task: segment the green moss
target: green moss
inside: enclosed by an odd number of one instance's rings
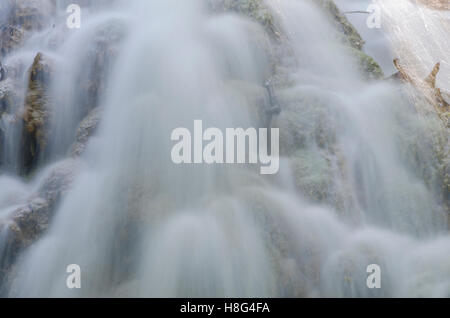
[[[250,18],[264,27],[268,33],[272,36],[279,37],[280,33],[275,25],[274,18],[269,8],[266,7],[263,0],[210,0],[209,4],[211,8],[214,12],[233,12],[241,14],[246,16]]]
[[[295,183],[300,191],[315,201],[322,202],[328,198],[329,190],[332,184],[332,171],[328,161],[318,150],[307,150],[303,149],[296,152],[292,159],[291,163],[294,174]]]
[[[332,21],[339,33],[338,32],[341,41],[344,45],[349,47],[353,55],[356,57],[362,73],[365,78],[370,80],[375,79],[381,79],[385,77],[379,64],[374,59],[363,52],[363,47],[365,43],[361,36],[352,24],[348,20],[345,15],[341,13],[339,9],[332,0],[312,0],[321,6],[331,17]]]
[[[362,50],[365,43],[361,36],[352,24],[348,20],[345,15],[342,14],[339,9],[336,5],[333,0],[312,0],[321,6],[330,15],[335,26],[342,36],[342,41],[347,45],[358,50]]]
[[[399,104],[397,112],[398,129],[397,140],[398,147],[402,159],[416,174],[419,179],[424,181],[428,189],[429,189],[438,196],[438,200],[443,203],[445,210],[450,214],[450,152],[448,128],[436,114],[432,113],[424,113],[419,116],[405,105]],[[425,100],[415,100],[417,109],[426,109],[430,107]]]
[[[384,78],[384,74],[379,64],[371,57],[363,52],[363,51],[352,48],[351,51],[353,55],[357,60],[360,70],[365,78],[370,80],[377,79],[382,79]]]

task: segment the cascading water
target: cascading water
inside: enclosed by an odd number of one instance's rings
[[[396,83],[364,81],[351,51],[341,45],[327,15],[313,2],[305,0],[266,1],[266,14],[272,14],[286,38],[274,42],[262,26],[247,18],[233,14],[211,13],[208,1],[136,0],[126,9],[120,2],[89,13],[79,30],[71,32],[59,47],[52,48],[49,39],[61,37],[62,30],[43,30],[27,41],[30,48],[35,46],[55,59],[57,65],[50,91],[53,106],[48,163],[59,159],[68,151],[78,123],[95,100],[103,111],[101,124],[78,163],[75,181],[58,205],[50,225],[43,237],[22,252],[2,289],[7,296],[84,297],[112,296],[117,297],[303,297],[450,296],[450,240],[447,216],[437,180],[437,169],[427,143],[427,125],[439,123],[439,119],[424,122],[414,115]],[[172,147],[171,132],[178,127],[193,127],[194,120],[202,119],[205,128],[266,127],[264,105],[271,103],[264,86],[272,71],[273,54],[279,57],[279,69],[285,83],[277,86],[276,95],[283,112],[272,117],[271,126],[279,128],[282,159],[277,176],[263,176],[252,165],[175,165],[170,157]],[[97,37],[112,29],[119,29],[117,57],[110,62],[103,90],[92,99],[86,99],[77,83],[93,69],[90,51],[98,48]],[[0,178],[0,217],[6,216],[44,181],[48,174],[45,170],[28,186],[11,177]],[[66,269],[68,264],[78,264],[82,270],[82,289],[72,291],[66,287]],[[366,267],[376,263],[382,268],[382,289],[368,289]],[[426,169],[410,158],[411,131],[417,134],[416,155]],[[8,233],[0,230],[0,257],[6,254],[3,247]],[[432,176],[426,181],[422,173]]]

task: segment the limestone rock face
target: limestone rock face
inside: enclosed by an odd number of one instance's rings
[[[11,17],[10,24],[21,26],[25,30],[40,30],[46,26],[49,22],[49,16],[53,13],[54,7],[54,2],[47,0],[10,0],[11,6],[11,11],[10,15]]]
[[[86,117],[80,124],[77,131],[76,138],[75,142],[72,147],[70,153],[72,157],[80,156],[84,152],[90,137],[94,134],[98,127],[101,117],[101,112],[100,108],[94,108]]]
[[[52,0],[2,0],[0,7],[0,58],[8,54],[21,45],[28,35],[30,31],[38,31],[49,25],[52,20],[52,15],[54,14],[55,4]]]
[[[52,64],[50,60],[45,57],[42,53],[38,53],[35,58],[32,66],[29,72],[28,90],[26,94],[25,107],[23,117],[22,150],[22,169],[25,173],[29,173],[35,166],[40,156],[45,149],[47,142],[47,129],[50,113],[48,97],[48,90],[52,69]]]
[[[2,237],[0,248],[1,258],[3,261],[0,265],[0,274],[9,270],[18,254],[36,241],[47,229],[61,198],[70,188],[75,177],[78,165],[77,160],[69,159],[57,164],[48,170],[48,174],[44,178],[37,190],[33,195],[29,197],[26,203],[10,212],[6,217],[0,220],[0,237]],[[4,277],[0,275],[0,283]]]
[[[16,48],[22,44],[24,37],[24,31],[20,28],[13,25],[6,24],[8,25],[0,25],[0,57],[4,57],[11,52]]]
[[[11,79],[7,79],[0,82],[0,167],[7,161],[7,156],[4,150],[6,145],[6,140],[7,132],[11,127],[16,125],[18,121],[15,112],[19,102],[20,98],[19,94],[20,90],[17,86],[17,83]]]
[[[7,112],[9,113],[12,109],[15,102],[18,98],[16,89],[15,84],[11,79],[6,79],[8,80],[1,81],[0,84],[0,118],[3,113]]]
[[[294,172],[295,184],[301,192],[307,195],[311,199],[317,202],[323,202],[329,200],[333,179],[333,176],[330,165],[325,156],[317,151],[309,151],[304,149],[298,151],[292,160],[292,168]]]
[[[85,58],[85,70],[80,76],[80,90],[79,95],[82,96],[80,107],[86,115],[94,108],[98,105],[99,98],[104,90],[113,64],[119,54],[121,42],[127,34],[127,29],[120,20],[113,20],[100,28],[96,33],[95,38]]]
[[[380,66],[373,58],[366,54],[361,50],[351,48],[351,52],[357,60],[358,66],[360,71],[365,79],[370,80],[379,80],[383,79],[385,75]]]
[[[23,95],[22,80],[22,76],[25,70],[24,64],[22,62],[15,60],[8,60],[7,64],[0,63],[0,118],[5,114],[11,115],[15,117],[16,113],[22,105],[19,105],[22,99],[21,96]]]

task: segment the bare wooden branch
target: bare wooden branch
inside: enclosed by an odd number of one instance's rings
[[[450,1],[448,0],[416,0],[416,2],[417,2],[428,7],[432,9],[439,10],[443,10],[445,11],[450,10]]]
[[[395,77],[399,78],[411,84],[418,92],[424,96],[427,101],[431,104],[439,115],[442,115],[450,111],[450,105],[448,102],[449,98],[443,93],[441,89],[436,87],[436,81],[440,68],[440,63],[436,64],[428,77],[422,80],[415,77],[410,74],[400,63],[399,59],[394,59],[394,66],[397,68],[398,72]]]

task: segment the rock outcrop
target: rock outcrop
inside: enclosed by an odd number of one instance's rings
[[[68,159],[50,168],[48,173],[35,193],[28,199],[26,203],[12,211],[4,218],[0,220],[0,237],[2,238],[0,248],[0,261],[0,285],[6,276],[1,273],[7,273],[14,262],[19,253],[32,244],[46,231],[62,196],[66,193],[72,184],[77,171],[78,163],[76,160]]]
[[[426,137],[418,136],[417,130],[411,131],[412,138],[410,150],[412,160],[426,182],[428,187],[433,187],[436,183],[441,189],[441,195],[440,199],[443,203],[450,216],[450,147],[448,130],[450,127],[450,96],[437,87],[436,81],[440,70],[440,63],[437,63],[426,78],[421,78],[417,76],[415,70],[409,69],[403,65],[399,59],[395,59],[394,64],[399,72],[390,77],[395,80],[400,80],[404,83],[409,84],[408,96],[409,96],[417,114],[422,117],[422,121],[427,124],[426,128],[429,136],[426,140],[430,158],[424,158],[413,152],[420,147],[419,142]],[[429,170],[434,169],[438,172],[437,176]],[[423,166],[423,161],[428,163],[426,167]]]
[[[24,111],[23,116],[22,151],[21,157],[22,163],[21,162],[22,171],[27,174],[33,170],[38,162],[40,157],[44,152],[47,145],[48,133],[48,126],[50,115],[50,111],[48,97],[48,90],[52,69],[52,63],[42,53],[38,53],[35,58],[32,66],[29,72],[29,76],[28,89],[26,94]]]
[[[340,32],[343,43],[360,51],[362,50],[365,43],[361,36],[355,28],[342,13],[336,5],[333,0],[313,0],[317,3],[330,15],[331,20],[336,27],[336,29]]]
[[[378,63],[371,57],[364,52],[363,49],[365,42],[354,26],[349,22],[347,18],[339,9],[336,5],[333,0],[313,0],[316,2],[328,13],[340,36],[340,39],[345,46],[349,47],[351,53],[355,58],[357,62],[364,79],[369,80],[380,80],[384,77],[384,73]]]
[[[3,0],[0,9],[4,16],[0,16],[0,58],[5,56],[20,46],[32,31],[39,31],[51,23],[51,18],[55,8],[54,3],[50,0]]]
[[[6,132],[10,127],[18,122],[16,114],[15,115],[16,108],[20,99],[19,94],[20,90],[17,86],[17,82],[9,78],[0,82],[0,167],[5,163],[6,159],[4,152]]]
[[[86,117],[80,124],[77,130],[75,143],[71,146],[70,154],[73,158],[81,155],[85,150],[90,137],[95,133],[98,127],[101,117],[102,112],[100,108],[94,108]]]
[[[384,73],[380,66],[373,58],[362,51],[357,49],[350,48],[352,55],[356,58],[360,72],[362,73],[364,79],[369,80],[380,80],[385,77]]]
[[[17,95],[17,88],[12,80],[8,79],[5,80],[0,82],[0,117],[5,113],[10,113],[14,107],[13,107],[15,103],[19,98]]]
[[[50,17],[54,12],[55,7],[53,2],[48,0],[10,0],[10,6],[9,23],[13,25],[20,26],[24,30],[28,31],[33,30],[41,30],[50,23]]]
[[[127,34],[126,26],[119,20],[113,20],[99,28],[95,35],[95,38],[90,47],[85,58],[85,69],[80,78],[80,90],[79,95],[81,98],[81,103],[80,107],[86,116],[93,108],[98,107],[99,99],[105,88],[109,74],[116,59],[119,53],[121,42]]]
[[[0,57],[4,57],[22,44],[24,37],[24,31],[18,27],[11,25],[0,25]]]

